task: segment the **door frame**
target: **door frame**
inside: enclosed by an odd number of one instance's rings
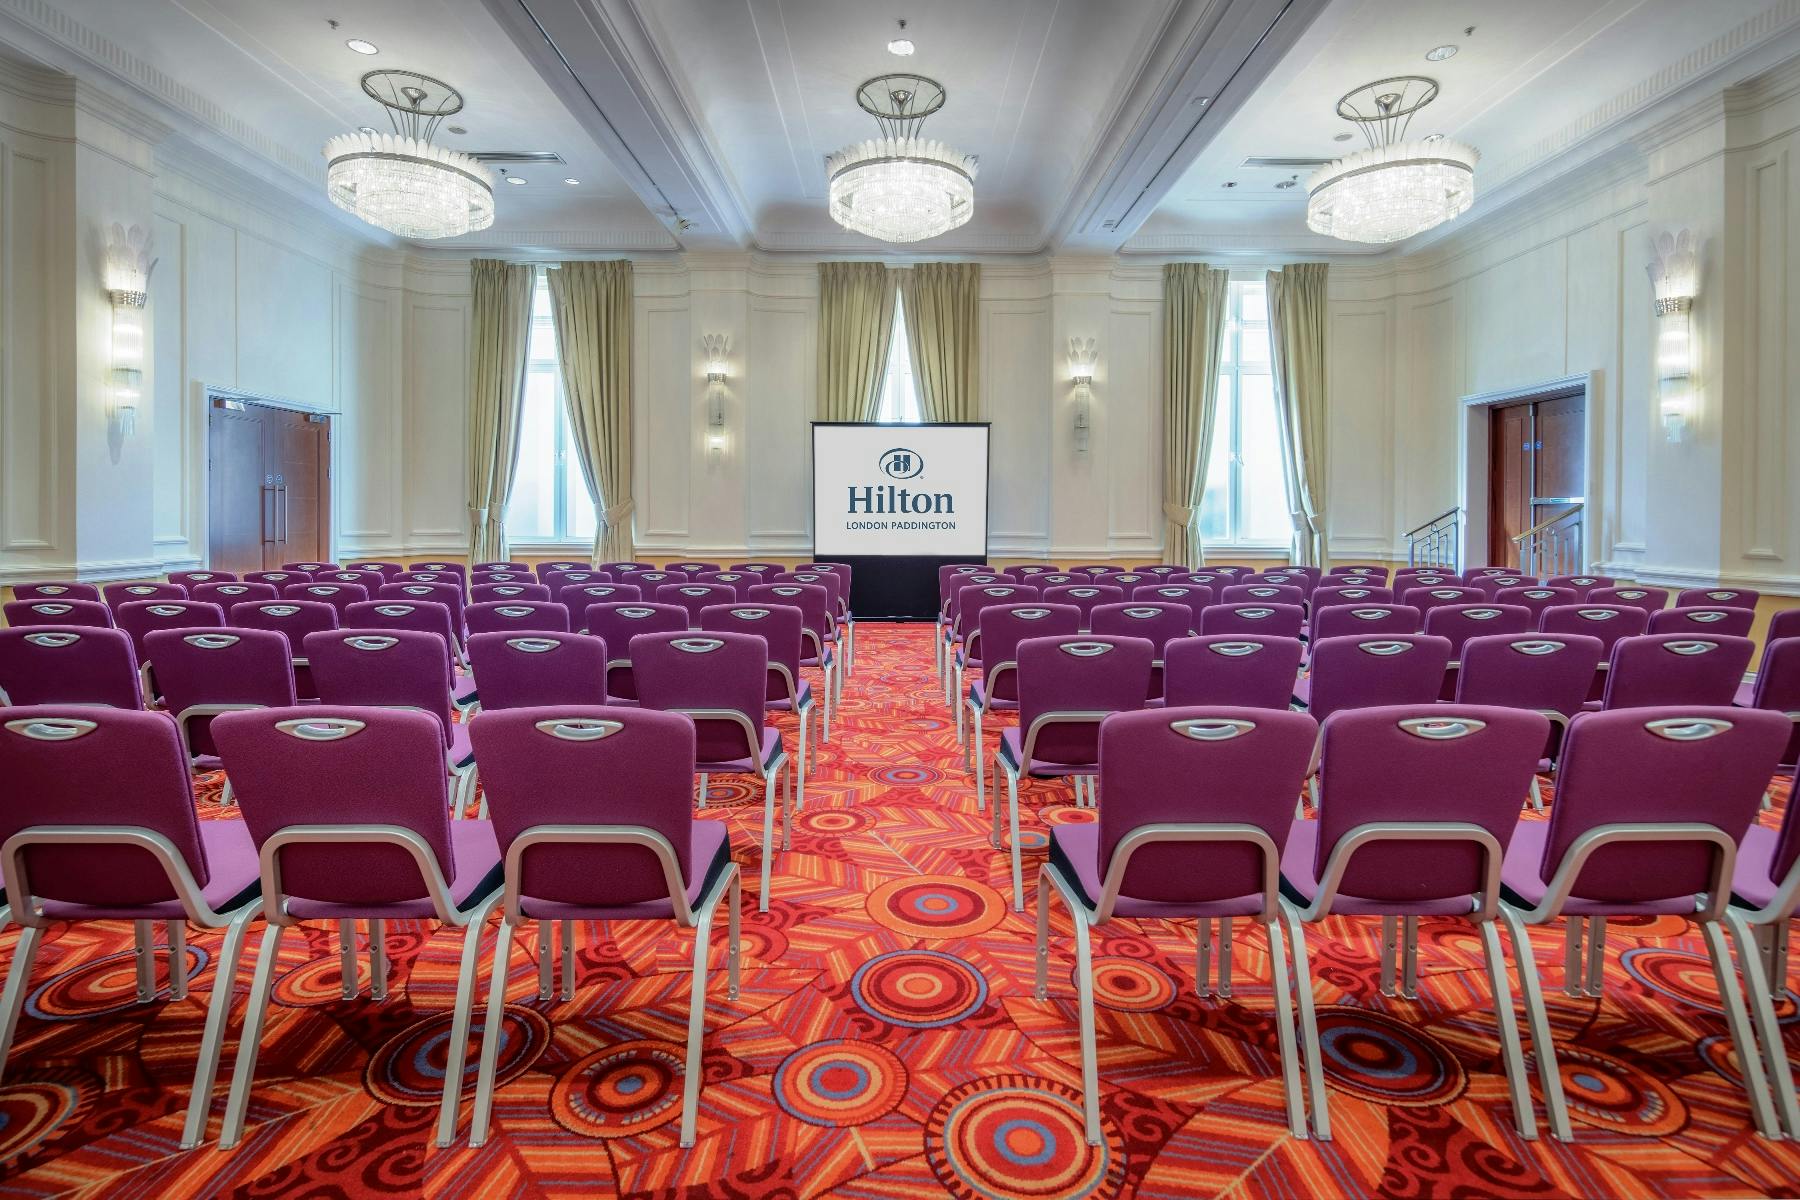
[[[1460,400],[1458,439],[1458,503],[1463,511],[1459,562],[1465,567],[1487,566],[1489,530],[1490,421],[1492,408],[1579,395],[1584,397],[1583,531],[1585,560],[1592,562],[1604,528],[1603,500],[1595,484],[1601,472],[1599,409],[1603,372],[1597,369],[1519,387],[1465,395]]]
[[[198,554],[203,563],[210,561],[210,411],[216,399],[334,419],[332,434],[329,438],[329,527],[325,561],[336,561],[340,543],[341,481],[343,476],[340,443],[334,420],[343,415],[342,410],[307,403],[297,399],[255,392],[227,386],[195,381],[198,411],[198,493],[195,504]]]

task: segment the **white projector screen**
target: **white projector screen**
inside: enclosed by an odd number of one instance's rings
[[[877,556],[986,558],[990,428],[985,424],[886,425],[814,423],[813,428],[813,516],[815,556],[819,558]]]

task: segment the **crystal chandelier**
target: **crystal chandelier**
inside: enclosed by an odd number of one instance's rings
[[[463,109],[463,95],[444,82],[411,71],[377,70],[362,76],[362,90],[387,109],[394,133],[380,133],[369,127],[332,138],[325,146],[328,195],[332,203],[364,221],[402,237],[420,239],[451,237],[487,228],[495,219],[491,176],[485,166],[467,154],[430,143],[441,120]]]
[[[1349,92],[1337,103],[1337,115],[1360,126],[1369,146],[1319,168],[1308,182],[1307,225],[1315,232],[1349,241],[1383,244],[1403,240],[1459,215],[1470,207],[1474,193],[1473,171],[1480,154],[1470,145],[1437,135],[1409,141],[1406,132],[1413,116],[1438,96],[1438,84],[1429,78],[1410,76],[1380,80]]]
[[[827,158],[830,214],[842,227],[887,242],[908,243],[943,234],[966,223],[972,215],[977,160],[936,141],[924,141],[918,134],[925,118],[943,108],[948,95],[938,82],[918,75],[894,74],[868,80],[856,92],[857,105],[875,119],[882,136],[846,147]]]

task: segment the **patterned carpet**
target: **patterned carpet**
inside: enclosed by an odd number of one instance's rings
[[[1460,922],[1425,922],[1417,1002],[1380,998],[1373,921],[1331,921],[1311,937],[1335,1140],[1295,1141],[1285,1131],[1264,939],[1240,922],[1233,1000],[1196,998],[1191,925],[1118,926],[1096,943],[1104,1146],[1083,1143],[1069,941],[1056,940],[1049,1002],[1031,999],[1031,918],[1007,911],[1005,859],[989,849],[935,684],[926,628],[863,625],[857,671],[775,879],[772,912],[753,911],[760,813],[747,782],[714,779],[711,804],[734,818],[733,840],[747,875],[742,998],[710,1002],[698,1146],[684,1153],[676,1141],[691,941],[668,926],[580,930],[576,1000],[536,1002],[533,936],[515,953],[493,1139],[482,1150],[431,1147],[460,935],[418,922],[393,928],[391,1000],[341,1000],[333,931],[321,925],[287,941],[244,1143],[234,1152],[176,1150],[219,937],[197,934],[189,944],[190,998],[136,1005],[128,926],[63,929],[48,937],[0,1098],[0,1192],[7,1196],[590,1196],[915,1198],[1455,1196],[1636,1197],[1792,1195],[1800,1190],[1800,1147],[1754,1137],[1700,941],[1677,921],[1612,921],[1604,1002],[1562,996],[1560,930],[1540,931],[1537,940],[1578,1140],[1521,1142],[1512,1127],[1477,937]],[[1027,879],[1034,879],[1044,822],[1083,820],[1064,785],[1029,786]],[[201,805],[217,813],[215,779]]]

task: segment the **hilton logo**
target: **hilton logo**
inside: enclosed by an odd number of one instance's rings
[[[912,450],[903,448],[894,448],[884,453],[879,461],[879,465],[884,474],[895,479],[909,479],[918,476],[923,470],[922,458]]]

